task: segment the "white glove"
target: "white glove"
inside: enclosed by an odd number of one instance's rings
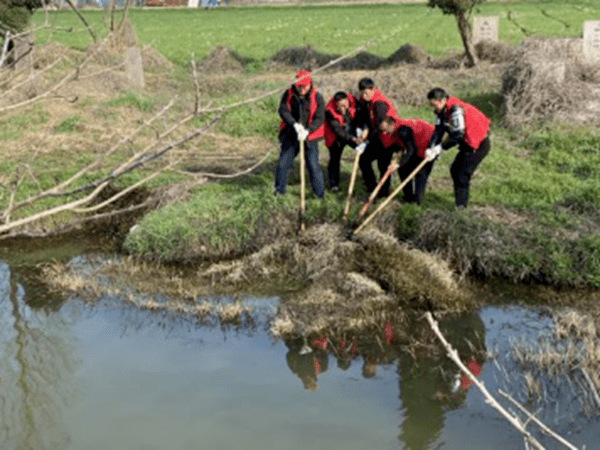
[[[304,126],[299,123],[296,123],[293,125],[298,137],[298,140],[305,140],[308,136],[309,132],[304,127]]]
[[[425,154],[426,159],[430,160],[430,161],[434,160],[437,156],[439,156],[442,150],[442,146],[443,145],[439,144],[432,147],[426,149]]]
[[[356,128],[356,135],[357,137],[361,137],[363,132],[363,129],[361,128]]]
[[[366,142],[363,142],[355,147],[355,151],[356,151],[360,154],[361,154],[365,151],[366,147]]]

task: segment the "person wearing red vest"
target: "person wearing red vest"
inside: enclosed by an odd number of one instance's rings
[[[324,183],[323,174],[319,164],[318,139],[323,138],[324,110],[324,102],[322,97],[313,86],[309,70],[301,70],[296,75],[297,81],[283,93],[278,111],[281,118],[279,137],[280,145],[280,154],[275,170],[275,177],[274,190],[276,195],[285,195],[287,184],[287,170],[292,166],[294,157],[299,153],[299,140],[305,141],[305,160],[310,182],[314,195],[318,198],[324,198]]]
[[[436,87],[428,93],[427,98],[436,115],[435,130],[430,141],[430,155],[434,157],[443,149],[445,150],[457,145],[459,150],[450,170],[454,184],[455,196],[455,204],[458,209],[463,209],[467,206],[469,194],[470,180],[477,167],[489,152],[490,148],[489,132],[490,120],[477,108],[450,95],[442,88]],[[444,132],[448,132],[448,140],[442,143]]]
[[[359,82],[360,101],[361,107],[360,118],[357,122],[369,130],[368,139],[369,143],[360,158],[359,163],[364,182],[369,193],[375,189],[377,183],[371,163],[376,160],[381,177],[386,171],[392,159],[394,143],[389,134],[379,128],[384,117],[398,118],[393,104],[375,86],[374,80],[367,78],[362,78]],[[379,191],[378,197],[383,198],[389,195],[390,184],[391,178],[388,178]]]
[[[341,91],[337,91],[334,95],[327,103],[325,107],[325,115],[324,136],[325,144],[329,151],[328,176],[329,185],[332,192],[339,192],[340,164],[342,152],[346,145],[356,149],[364,140],[361,136],[356,136],[356,128],[354,122],[357,109],[356,100],[353,94]]]
[[[406,179],[425,158],[425,154],[434,131],[434,126],[420,119],[405,119],[386,117],[382,122],[380,127],[390,135],[397,146],[405,152],[397,172],[402,180]],[[434,164],[434,160],[432,160],[424,165],[411,182],[407,183],[403,190],[403,201],[407,203],[414,203],[421,204],[425,191],[426,184]]]

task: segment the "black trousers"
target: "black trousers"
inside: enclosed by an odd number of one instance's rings
[[[344,149],[346,145],[350,145],[346,141],[341,139],[337,139],[332,145],[328,147],[329,152],[328,175],[329,188],[339,187],[340,175],[340,167],[341,157]]]
[[[453,180],[455,193],[455,203],[457,207],[466,207],[468,202],[470,182],[472,176],[478,166],[484,158],[488,155],[490,148],[489,135],[481,143],[479,147],[474,151],[465,145],[461,146],[457,155],[451,166],[450,171]]]
[[[427,181],[433,167],[434,161],[430,161],[422,167],[422,168],[415,176],[403,189],[403,200],[408,203],[416,203],[421,204],[424,196]],[[418,155],[414,154],[406,163],[399,167],[398,172],[401,181],[405,180],[414,170],[417,166],[423,162],[423,158],[419,157]]]
[[[380,141],[377,139],[369,143],[360,158],[359,163],[364,182],[368,192],[372,192],[377,185],[376,178],[372,166],[373,161],[377,161],[378,169],[381,177],[386,171],[391,161],[393,152],[393,148],[384,148]],[[389,195],[391,175],[382,186],[378,194],[378,197],[386,197]]]

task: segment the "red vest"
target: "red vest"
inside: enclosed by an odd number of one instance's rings
[[[391,117],[395,119],[398,118],[395,108],[389,100],[375,87],[373,96],[369,104],[369,114],[370,126],[373,130],[376,125],[376,119],[374,109],[374,104],[377,102],[382,102],[386,105],[387,109],[387,116]],[[393,137],[387,133],[382,131],[379,131],[380,140],[383,146],[387,148],[393,145],[394,141]]]
[[[476,151],[479,147],[484,138],[488,135],[490,121],[484,114],[475,107],[452,96],[451,96],[446,100],[445,111],[445,115],[447,123],[450,119],[450,110],[452,106],[456,105],[461,107],[464,111],[465,128],[463,140]]]
[[[408,120],[397,118],[399,119],[395,119],[396,129],[397,129],[403,126],[408,126],[412,131],[417,151],[417,155],[422,158],[425,158],[425,152],[429,145],[430,139],[434,131],[434,126],[420,119],[406,119]],[[399,144],[401,148],[405,148],[404,142],[403,142],[398,138],[396,133],[393,134],[394,143]]]
[[[317,91],[312,87],[309,96],[310,105],[309,110],[308,126],[310,126],[317,108],[317,99],[316,101]],[[307,140],[315,140],[324,137],[324,128],[323,123],[321,126],[309,134]],[[291,109],[291,100],[293,93],[293,89],[291,86],[288,90],[287,101],[287,107]],[[286,125],[283,119],[280,124],[280,129],[284,129]]]
[[[327,103],[325,107],[325,111],[330,113],[336,121],[343,125],[343,115],[336,111],[336,101],[332,97]],[[325,145],[328,147],[332,145],[335,141],[337,137],[332,127],[325,120],[324,131]],[[354,119],[356,112],[356,105],[354,96],[350,93],[348,93],[349,107],[349,114],[351,119]]]

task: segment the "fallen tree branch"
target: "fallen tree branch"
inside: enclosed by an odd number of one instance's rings
[[[93,42],[97,42],[97,38],[93,30],[85,18],[76,7],[71,0],[65,0],[75,13],[85,26],[88,31],[90,34],[93,40]]]
[[[174,103],[174,99],[170,99],[172,100],[156,114],[145,122],[130,134],[120,137],[122,138],[105,153],[95,160],[80,170],[68,179],[63,182],[14,205],[11,210],[15,210],[29,205],[44,198],[51,197],[55,197],[72,195],[72,192],[64,192],[63,189],[67,187],[87,173],[101,164],[103,160],[115,153],[119,148],[127,142],[131,142],[132,138],[148,127],[156,120],[172,107]]]
[[[108,185],[108,181],[99,186],[91,193],[87,196],[81,199],[62,205],[41,212],[7,224],[0,226],[0,234],[20,226],[25,225],[40,219],[47,217],[69,210],[73,209],[81,205],[89,203],[92,200]]]
[[[446,340],[442,334],[437,323],[433,318],[430,312],[426,312],[425,316],[435,334],[448,352],[448,356],[480,391],[484,396],[485,400],[491,407],[497,411],[518,431],[522,434],[527,445],[531,444],[535,448],[539,450],[545,450],[543,446],[526,430],[523,424],[518,418],[511,414],[497,402],[495,398],[490,394],[484,386],[471,372],[462,362],[458,355],[458,353]]]
[[[235,178],[247,174],[251,172],[256,168],[260,166],[268,157],[272,153],[270,148],[260,161],[248,168],[242,171],[231,174],[220,174],[201,172],[191,172],[178,170],[177,173],[178,173],[194,177],[200,177],[200,176],[209,178],[228,179]]]
[[[570,443],[550,429],[525,408],[521,404],[515,400],[508,394],[502,390],[498,390],[499,394],[505,398],[527,416],[529,420],[533,421],[535,423],[541,428],[543,432],[552,437],[566,447],[571,450],[579,450],[575,446]]]

